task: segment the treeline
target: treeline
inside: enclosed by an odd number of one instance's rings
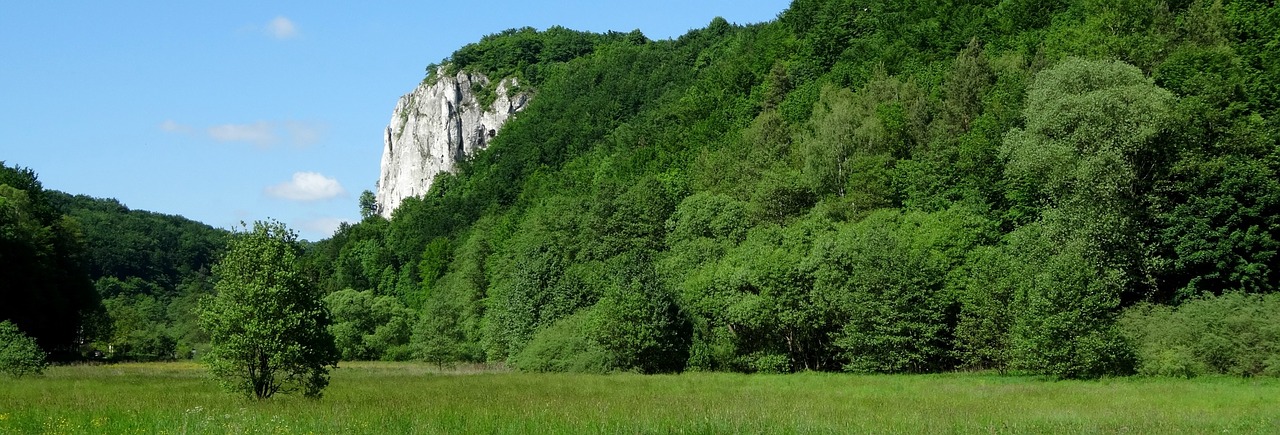
[[[557,29],[507,31],[463,48],[443,64],[498,76],[536,77],[536,95],[528,109],[506,125],[488,149],[436,180],[428,196],[405,201],[389,221],[373,216],[318,244],[307,261],[329,290],[393,299],[415,314],[413,328],[380,357],[457,361],[505,361],[530,370],[674,370],[928,372],[973,368],[1082,377],[1129,373],[1277,373],[1276,305],[1254,296],[1276,291],[1280,198],[1277,107],[1280,102],[1280,7],[1262,1],[977,1],[973,2],[798,0],[774,22],[740,27],[719,19],[672,41],[593,36]]]

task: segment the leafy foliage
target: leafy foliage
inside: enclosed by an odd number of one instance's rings
[[[527,110],[455,173],[440,175],[426,197],[407,199],[389,222],[371,218],[324,242],[317,270],[335,286],[395,295],[421,311],[412,341],[417,356],[435,361],[510,361],[532,370],[674,370],[932,372],[964,367],[1081,378],[1121,374],[1143,367],[1142,344],[1122,337],[1115,319],[1135,303],[1170,304],[1237,289],[1260,294],[1274,291],[1276,149],[1280,131],[1271,84],[1275,6],[1252,2],[968,2],[796,1],[773,22],[739,27],[720,19],[671,41],[647,41],[632,35],[518,29],[492,35],[446,58],[444,72],[481,71],[496,77],[514,77],[537,93]],[[688,356],[682,364],[636,363]]]
[[[337,364],[340,354],[329,331],[330,319],[313,284],[300,271],[297,260],[299,253],[295,234],[278,222],[255,222],[253,228],[231,238],[225,255],[212,270],[219,280],[215,286],[216,296],[204,299],[200,311],[200,321],[210,337],[211,348],[205,359],[214,375],[227,390],[259,399],[269,398],[278,392],[301,392],[304,396],[318,398],[328,383],[328,371]]]
[[[1140,361],[1138,372],[1146,375],[1191,377],[1212,374],[1227,374],[1243,376],[1267,375],[1274,376],[1280,375],[1280,319],[1280,298],[1277,294],[1249,295],[1239,292],[1230,292],[1220,296],[1195,299],[1176,307],[1142,304],[1126,310],[1119,323],[1124,336],[1134,346]]]
[[[376,296],[370,291],[359,292],[348,289],[326,295],[323,300],[333,322],[328,327],[343,360],[402,360],[408,358],[411,329],[416,320],[415,313],[406,308],[394,296]]]
[[[51,196],[59,209],[79,223],[85,242],[84,262],[106,312],[87,318],[98,335],[82,352],[97,352],[111,360],[156,360],[180,358],[197,358],[207,350],[208,337],[199,329],[194,309],[199,298],[212,292],[210,268],[225,243],[227,232],[181,217],[130,209],[115,200],[52,192]]]

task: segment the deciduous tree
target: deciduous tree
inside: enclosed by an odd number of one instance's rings
[[[265,399],[279,392],[301,392],[304,396],[318,398],[328,383],[329,372],[338,363],[339,353],[327,328],[330,322],[328,313],[322,304],[315,284],[306,280],[298,262],[299,248],[296,234],[278,221],[254,222],[253,228],[235,236],[229,243],[224,257],[212,270],[219,280],[215,286],[216,296],[205,300],[199,313],[203,326],[209,333],[211,349],[205,358],[212,372],[229,391]]]

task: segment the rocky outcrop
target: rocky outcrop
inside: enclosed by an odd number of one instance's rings
[[[485,147],[510,117],[527,106],[530,97],[523,92],[508,96],[509,90],[516,85],[515,79],[506,79],[497,84],[495,101],[487,108],[481,107],[476,93],[492,84],[483,74],[460,72],[454,76],[445,76],[443,67],[436,71],[438,79],[433,83],[425,83],[399,99],[385,133],[380,175],[376,195],[379,213],[388,219],[404,198],[425,195],[437,174],[455,169],[455,163]]]

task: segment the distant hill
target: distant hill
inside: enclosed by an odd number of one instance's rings
[[[76,196],[43,188],[34,170],[0,164],[0,279],[0,320],[12,320],[24,334],[30,335],[57,360],[72,360],[86,357],[122,359],[170,359],[180,356],[189,357],[207,341],[195,325],[194,308],[199,297],[212,291],[209,270],[226,241],[229,232],[177,216],[129,209],[115,200]]]
[[[225,245],[230,232],[179,216],[130,209],[114,199],[105,199],[48,190],[50,201],[57,210],[78,223],[84,246],[84,267],[102,301],[105,315],[95,319],[102,334],[90,344],[103,356],[118,359],[171,359],[176,357],[191,358],[193,350],[204,348],[207,340],[197,326],[194,311],[199,297],[212,291],[210,269]]]
[[[74,218],[80,223],[86,247],[87,268],[91,278],[113,277],[119,279],[135,277],[171,288],[178,286],[184,278],[193,274],[206,273],[225,243],[228,231],[182,217],[141,210],[132,210],[114,199],[95,198],[83,195],[73,195],[58,191],[49,191],[51,201],[60,212]]]

